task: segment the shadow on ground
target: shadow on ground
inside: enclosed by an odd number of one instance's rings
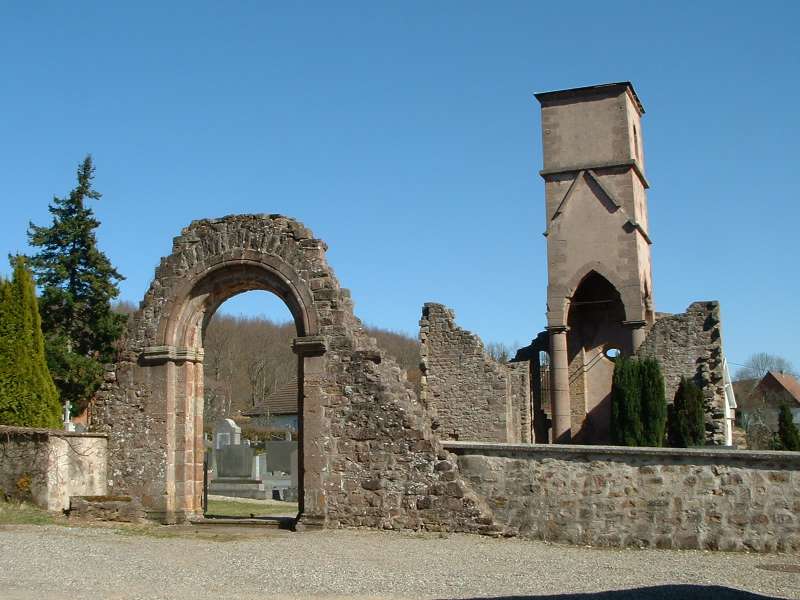
[[[624,590],[589,593],[562,594],[552,595],[521,595],[467,599],[468,600],[784,600],[778,597],[762,595],[720,586],[671,585],[637,588]]]

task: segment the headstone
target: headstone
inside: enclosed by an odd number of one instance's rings
[[[219,450],[226,446],[232,445],[236,446],[241,444],[241,428],[231,419],[222,419],[214,426],[214,449]]]
[[[267,441],[265,445],[268,469],[274,473],[279,472],[292,473],[291,456],[292,452],[297,452],[297,441]]]
[[[223,478],[242,478],[249,479],[251,475],[253,456],[253,449],[248,446],[240,445],[229,445],[215,451],[216,455],[216,464],[218,471],[218,477]]]

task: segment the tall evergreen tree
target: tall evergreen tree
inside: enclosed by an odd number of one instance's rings
[[[794,422],[790,407],[784,402],[780,407],[778,419],[778,441],[781,449],[791,451],[800,451],[800,432]]]
[[[704,402],[702,391],[694,382],[684,376],[680,382],[673,403],[669,408],[667,425],[669,446],[683,448],[703,445],[705,440],[705,417]]]
[[[60,423],[60,407],[57,391],[47,367],[40,319],[33,280],[22,257],[17,257],[11,261],[14,267],[12,281],[0,281],[0,423],[9,425],[56,428]]]
[[[625,446],[637,446],[642,445],[641,392],[638,362],[629,358],[619,357],[616,361],[613,375],[611,433],[612,439],[615,444]]]
[[[667,415],[667,406],[664,380],[658,362],[653,358],[646,358],[639,363],[641,394],[641,410],[642,432],[641,446],[660,447],[664,445]]]
[[[77,169],[77,185],[66,198],[55,197],[49,208],[54,220],[48,228],[30,224],[28,234],[31,245],[41,250],[29,259],[42,292],[40,303],[48,363],[63,400],[69,400],[77,411],[84,407],[101,382],[103,363],[113,361],[114,344],[122,332],[126,317],[113,312],[110,302],[120,294],[117,285],[123,278],[98,248],[94,231],[100,224],[85,201],[100,199],[101,194],[92,188],[94,169],[91,156],[87,156]]]

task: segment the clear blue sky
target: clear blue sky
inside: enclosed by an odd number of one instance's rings
[[[740,363],[756,350],[780,354],[799,366],[797,301],[800,291],[798,268],[800,93],[800,3],[656,2],[197,2],[3,2],[0,6],[0,170],[3,180],[0,252],[25,252],[27,222],[48,223],[47,202],[73,188],[75,168],[87,152],[96,158],[100,245],[124,275],[121,298],[139,303],[161,256],[170,253],[172,237],[193,219],[236,213],[281,213],[298,218],[329,244],[328,258],[343,285],[352,289],[358,315],[366,322],[416,335],[421,304],[437,300],[455,309],[459,323],[490,341],[524,344],[544,326],[546,270],[539,114],[533,92],[624,80],[632,80],[646,109],[644,127],[657,311],[679,312],[695,299],[718,299],[722,302],[725,345],[730,362]],[[274,306],[255,294],[233,302],[228,311],[273,314]]]

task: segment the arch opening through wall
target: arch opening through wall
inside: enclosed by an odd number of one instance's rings
[[[603,276],[594,270],[584,277],[569,301],[567,346],[572,423],[572,440],[577,443],[610,443],[611,391],[615,358],[609,350],[615,350],[625,356],[631,353],[631,336],[625,325],[625,308],[618,290]]]
[[[298,334],[294,318],[285,302],[271,291],[251,290],[236,293],[203,319],[202,337],[204,377],[203,426],[205,442],[206,483],[203,506],[206,518],[217,517],[293,518],[297,516],[300,487],[298,456],[302,419],[299,411],[298,356],[291,351],[292,341]]]
[[[293,323],[289,338],[305,336],[309,330],[310,317],[302,298],[289,279],[267,265],[236,261],[221,264],[205,273],[176,297],[164,331],[165,346],[180,349],[184,355],[193,359],[171,363],[172,376],[167,381],[167,397],[172,397],[174,409],[166,416],[173,419],[174,436],[168,436],[167,493],[167,512],[182,518],[192,518],[208,512],[208,492],[215,496],[246,497],[263,500],[274,499],[273,490],[277,490],[279,499],[298,502],[285,508],[296,515],[302,513],[304,487],[303,436],[304,360],[299,354],[293,357],[296,401],[295,428],[284,428],[284,440],[296,448],[280,450],[285,455],[273,472],[254,452],[273,441],[274,433],[266,422],[256,431],[245,426],[250,419],[238,406],[243,401],[233,397],[224,398],[221,412],[210,423],[204,419],[208,397],[205,372],[207,367],[218,368],[206,360],[218,358],[205,352],[204,339],[214,334],[213,317],[227,300],[257,291],[276,296],[284,304]],[[226,445],[214,439],[214,427],[223,426],[226,419],[238,432],[234,437],[228,436]],[[241,354],[229,358],[232,366],[249,358]],[[252,409],[266,398],[249,398]],[[229,385],[226,394],[234,393]],[[175,457],[170,466],[169,456]]]

